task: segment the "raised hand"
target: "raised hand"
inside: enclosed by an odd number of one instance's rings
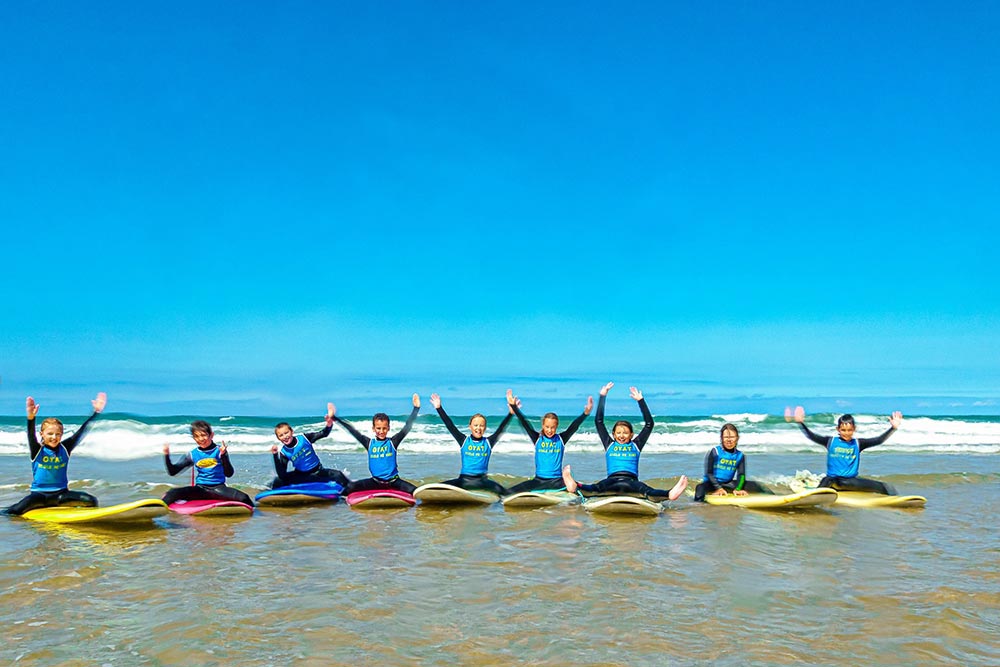
[[[515,398],[511,389],[506,390],[506,396],[507,402],[509,406],[515,406],[518,402],[516,398]]]
[[[643,395],[639,389],[633,386],[634,387],[630,387],[630,395],[634,400],[639,401],[643,400]]]
[[[26,412],[28,420],[34,420],[38,412],[40,406],[34,401],[33,397],[30,396],[26,398]]]
[[[105,392],[100,392],[92,402],[92,406],[95,413],[101,413],[106,405],[107,401],[107,396]]]
[[[421,404],[421,403],[419,395],[420,394],[414,393],[412,397],[412,402],[414,407],[419,408]]]
[[[599,392],[601,396],[606,396],[611,388],[614,386],[614,382],[609,382],[601,388],[600,392]]]
[[[442,404],[441,402],[440,395],[436,393],[432,393],[430,396],[430,401],[432,406],[436,409],[440,409]]]
[[[592,396],[588,396],[588,398],[584,408],[584,414],[589,415],[593,408],[594,402]]]
[[[894,429],[898,429],[901,424],[903,420],[902,412],[898,411],[894,411],[892,415],[889,420],[891,425]]]
[[[270,449],[271,453],[273,454],[277,454],[278,450],[278,446],[276,445],[272,445]]]
[[[335,412],[335,407],[333,403],[328,402],[327,407],[327,412],[325,420],[327,425],[332,426],[334,420]]]
[[[170,445],[168,444],[164,444],[162,448],[162,453],[166,455],[170,455]]]
[[[226,454],[228,448],[226,444],[223,440],[222,442],[217,443],[219,448],[219,456],[221,457]]]
[[[800,423],[804,422],[805,416],[805,412],[803,406],[797,406],[794,410],[787,405],[784,412],[785,421],[789,423],[793,421]]]

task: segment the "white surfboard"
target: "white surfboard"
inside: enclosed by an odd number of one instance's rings
[[[524,508],[522,509],[550,506],[567,503],[578,497],[563,490],[552,490],[550,491],[531,491],[514,494],[504,497],[501,501],[505,508]]]
[[[414,492],[413,496],[423,505],[488,505],[496,502],[500,499],[497,494],[483,490],[470,490],[443,483],[430,483],[418,487]]]
[[[608,497],[596,497],[585,500],[583,504],[584,509],[595,514],[618,514],[648,516],[658,516],[663,510],[663,505],[646,499],[627,496],[610,496]]]

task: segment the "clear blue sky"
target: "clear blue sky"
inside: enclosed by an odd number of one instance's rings
[[[1000,274],[996,259],[1000,202],[999,8],[993,2],[839,3],[836,8],[797,2],[725,3],[465,2],[113,3],[19,2],[0,5],[0,218],[3,228],[0,414],[20,414],[28,392],[50,409],[81,412],[94,391],[107,389],[110,409],[146,413],[311,414],[330,398],[344,409],[404,411],[411,390],[477,401],[513,383],[519,394],[575,403],[608,379],[659,397],[655,412],[777,411],[790,396],[816,411],[840,397],[850,406],[932,412],[1000,412]]]

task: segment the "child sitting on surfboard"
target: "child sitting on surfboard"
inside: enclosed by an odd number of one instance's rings
[[[608,477],[594,484],[579,484],[572,478],[570,466],[563,467],[563,478],[568,492],[576,492],[585,497],[600,495],[622,495],[643,496],[655,502],[677,499],[686,488],[688,480],[683,474],[671,490],[658,490],[638,480],[638,465],[641,452],[654,427],[653,418],[640,391],[635,387],[630,387],[630,396],[637,401],[644,419],[644,427],[634,439],[632,423],[623,420],[615,423],[612,431],[613,435],[609,435],[604,422],[604,412],[607,393],[615,385],[612,381],[601,388],[595,421],[595,425],[605,452]]]
[[[92,402],[93,412],[72,436],[62,440],[64,429],[62,421],[51,417],[43,420],[40,431],[41,445],[36,437],[35,420],[39,406],[30,395],[26,400],[28,444],[33,476],[29,494],[15,504],[2,511],[6,514],[19,516],[33,509],[56,506],[71,503],[78,506],[97,507],[98,499],[89,493],[68,490],[68,465],[70,454],[80,442],[91,423],[104,409],[108,397],[101,391]]]
[[[727,422],[720,430],[720,445],[712,448],[705,457],[705,471],[703,481],[696,487],[694,501],[704,501],[706,494],[725,496],[731,491],[736,496],[746,496],[750,493],[774,494],[766,486],[753,481],[747,480],[745,476],[746,462],[744,454],[737,449],[739,434],[737,427]]]
[[[288,422],[281,422],[275,426],[275,435],[282,444],[280,448],[275,444],[271,448],[276,475],[271,484],[272,489],[295,484],[335,482],[346,488],[351,481],[340,471],[323,467],[313,447],[313,443],[328,436],[332,430],[334,405],[328,402],[325,428],[320,431],[296,436]],[[292,464],[293,469],[288,471],[288,463]]]
[[[226,485],[225,480],[234,475],[235,471],[229,457],[227,446],[224,442],[217,444],[213,441],[214,434],[212,428],[205,420],[195,420],[190,427],[191,435],[197,446],[175,463],[171,460],[169,443],[163,447],[166,469],[170,476],[176,475],[188,467],[192,467],[192,486],[174,488],[168,491],[162,499],[168,506],[179,501],[204,500],[237,501],[253,507],[253,501],[246,493]]]
[[[527,435],[534,445],[535,476],[531,479],[522,482],[509,489],[509,495],[534,491],[565,490],[566,486],[561,473],[565,446],[582,424],[593,408],[592,396],[588,398],[583,411],[563,432],[557,434],[559,419],[555,413],[551,412],[545,414],[542,419],[542,433],[535,430],[521,411],[520,401],[514,396],[512,390],[508,389],[506,394],[508,405],[517,417]]]
[[[461,448],[461,470],[458,477],[442,483],[469,490],[483,490],[492,492],[502,496],[508,493],[507,488],[488,478],[488,466],[492,450],[503,434],[513,416],[512,407],[492,435],[485,436],[487,421],[484,415],[478,413],[472,416],[469,423],[470,435],[466,436],[459,431],[444,409],[439,394],[432,393],[430,399],[432,405],[437,411],[442,421]]]
[[[372,421],[375,438],[366,437],[349,423],[337,417],[334,404],[329,404],[329,413],[333,420],[342,426],[366,449],[368,456],[368,465],[371,477],[366,479],[352,482],[345,488],[345,494],[361,491],[395,489],[411,494],[417,487],[399,476],[397,464],[397,448],[410,431],[419,412],[420,404],[419,395],[415,393],[412,397],[413,408],[402,429],[390,438],[388,436],[390,421],[388,415],[384,413],[375,414]]]
[[[875,438],[855,438],[856,423],[852,415],[844,414],[837,421],[837,436],[822,436],[811,431],[805,424],[805,412],[803,406],[798,406],[793,410],[787,406],[785,410],[785,422],[797,422],[807,437],[812,441],[827,449],[827,471],[819,486],[832,488],[839,491],[856,491],[896,495],[896,490],[889,484],[874,480],[858,477],[860,453],[871,447],[884,443],[898,428],[902,422],[902,413],[898,411],[892,413],[889,419],[890,429]]]

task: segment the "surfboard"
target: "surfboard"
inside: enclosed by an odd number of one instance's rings
[[[250,515],[253,511],[253,507],[244,503],[233,500],[180,500],[168,505],[170,511],[187,515],[210,516],[221,516]]]
[[[584,509],[595,514],[619,514],[649,516],[658,516],[663,510],[662,504],[653,502],[646,499],[627,496],[611,496],[607,497],[597,497],[585,500],[583,504]]]
[[[488,505],[496,502],[500,499],[497,494],[483,490],[469,490],[443,483],[431,483],[417,487],[412,496],[423,505]]]
[[[837,501],[838,494],[835,490],[828,488],[818,488],[785,495],[753,494],[745,496],[736,496],[731,493],[723,496],[706,495],[705,500],[709,505],[736,506],[762,510],[781,510],[808,507],[815,507],[828,506]]]
[[[296,484],[263,491],[255,496],[254,500],[258,505],[269,506],[282,506],[337,502],[344,488],[336,482],[323,482],[321,483],[310,483]]]
[[[147,499],[104,507],[83,507],[61,506],[37,509],[26,512],[23,517],[30,520],[53,523],[80,524],[88,523],[117,524],[144,522],[167,513],[167,506],[160,499]]]
[[[346,501],[351,507],[362,509],[376,509],[409,507],[415,505],[415,500],[412,495],[395,489],[359,491],[348,495]]]
[[[533,508],[556,505],[569,502],[578,497],[574,494],[571,494],[563,490],[550,490],[548,491],[531,491],[514,494],[504,497],[501,501],[505,508]]]
[[[893,496],[867,492],[845,491],[839,491],[836,501],[836,505],[853,507],[922,508],[926,503],[927,499],[921,496],[913,495],[902,496],[898,495]]]

